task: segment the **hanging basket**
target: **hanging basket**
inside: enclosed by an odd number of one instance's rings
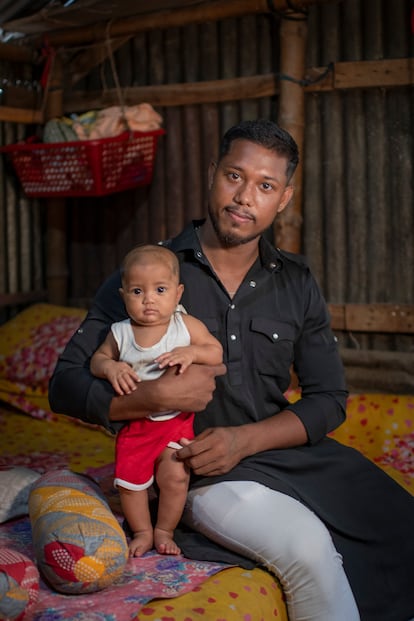
[[[159,136],[166,132],[162,129],[146,132],[126,132],[115,137],[82,141],[45,143],[19,143],[2,147],[0,151],[9,155],[27,197],[55,197],[102,196],[149,184],[152,179],[154,160]]]

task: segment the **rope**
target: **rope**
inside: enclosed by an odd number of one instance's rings
[[[116,89],[120,105],[121,111],[121,116],[124,123],[127,129],[130,129],[125,113],[125,103],[122,90],[120,84],[118,73],[116,67],[115,61],[111,44],[111,40],[109,36],[110,27],[112,22],[108,22],[106,29],[106,34],[105,41],[108,51],[108,56]]]
[[[312,79],[298,79],[288,75],[279,73],[276,74],[276,78],[280,80],[284,80],[293,82],[302,86],[308,86],[319,82],[325,79],[325,78],[329,73],[334,71],[334,62],[330,62],[325,71],[316,77]]]
[[[50,46],[46,39],[44,45],[42,49],[42,56],[44,56],[46,60],[45,64],[40,81],[41,86],[43,90],[42,100],[40,109],[41,113],[41,118],[44,119],[47,104],[48,96],[50,89],[50,85],[55,63],[56,51],[53,47]]]

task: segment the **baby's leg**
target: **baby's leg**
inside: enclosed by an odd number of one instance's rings
[[[176,544],[173,539],[174,531],[181,517],[186,500],[189,480],[189,472],[183,463],[176,460],[175,455],[176,449],[166,448],[161,455],[157,463],[156,479],[159,487],[159,500],[157,520],[154,530],[154,541],[155,547],[160,554],[178,554],[182,551]]]
[[[141,556],[153,547],[153,531],[149,509],[147,489],[134,491],[118,486],[123,513],[133,534],[133,537],[129,545],[129,550],[130,556]]]

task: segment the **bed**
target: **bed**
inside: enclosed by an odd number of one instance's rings
[[[116,520],[122,522],[118,497],[112,486],[114,448],[114,438],[103,430],[51,412],[47,401],[47,382],[57,356],[85,314],[84,310],[39,303],[32,305],[0,327],[0,493],[3,512],[0,528],[0,547],[15,550],[36,564],[36,554],[33,546],[31,521],[25,503],[14,511],[11,490],[2,488],[2,476],[13,468],[19,468],[41,477],[50,472],[64,470],[91,477],[100,487]],[[151,552],[141,559],[128,559],[121,578],[108,587],[92,593],[82,593],[76,596],[56,592],[41,576],[28,617],[40,621],[77,621],[81,619],[115,621],[134,619],[150,621],[190,621],[202,619],[222,621],[253,621],[288,620],[281,587],[274,577],[260,567],[246,567],[175,557],[167,557]],[[359,449],[412,494],[414,487],[414,395],[371,392],[351,393],[348,402],[348,420],[332,435],[340,441]],[[292,400],[298,398],[298,390],[292,389],[289,396]],[[5,514],[7,502],[12,510]]]

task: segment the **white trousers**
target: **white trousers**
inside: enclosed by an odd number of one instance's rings
[[[252,481],[228,481],[189,491],[184,517],[186,523],[220,545],[260,563],[277,576],[284,591],[290,621],[359,621],[360,617],[348,580],[343,569],[342,558],[335,548],[328,530],[312,511],[293,498]]]

